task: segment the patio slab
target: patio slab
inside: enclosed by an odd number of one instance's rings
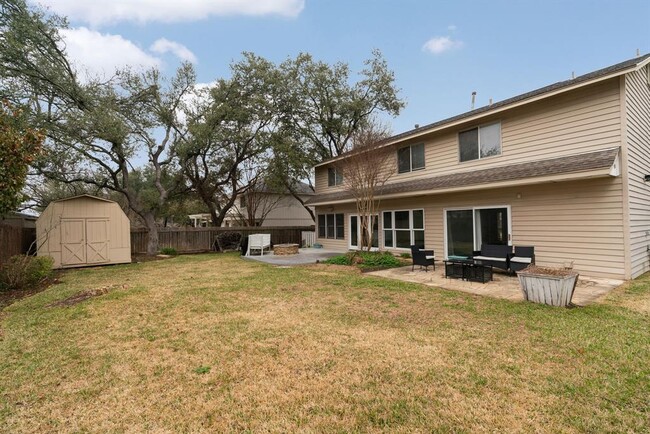
[[[276,256],[271,253],[267,253],[262,256],[258,255],[250,256],[242,256],[244,259],[257,261],[275,265],[280,265],[287,266],[296,265],[311,264],[319,262],[334,256],[340,255],[341,252],[327,249],[305,248],[300,248],[298,255],[280,255]]]
[[[450,290],[460,291],[472,294],[507,299],[513,301],[523,301],[523,296],[520,289],[518,277],[495,272],[493,281],[487,283],[471,282],[455,279],[447,279],[444,275],[444,267],[438,265],[435,271],[426,272],[417,268],[411,272],[411,266],[396,268],[371,272],[366,274],[376,276],[422,284]],[[580,276],[572,300],[573,304],[583,306],[596,302],[610,291],[624,283],[622,280],[595,278]]]

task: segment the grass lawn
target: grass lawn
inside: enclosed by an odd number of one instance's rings
[[[650,276],[614,292],[605,303],[584,308],[564,309],[480,297],[366,276],[349,267],[324,265],[296,268],[276,268],[230,255],[196,255],[146,263],[67,271],[61,283],[6,308],[0,315],[0,430],[11,432],[214,432],[219,431],[432,432],[647,432],[650,414]],[[85,290],[107,288],[109,292],[69,306],[47,306]]]

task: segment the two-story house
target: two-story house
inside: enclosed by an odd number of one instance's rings
[[[402,133],[383,141],[379,146],[390,147],[394,155],[386,169],[395,171],[378,196],[380,200],[376,231],[378,248],[396,252],[407,251],[412,244],[436,250],[437,259],[470,254],[484,243],[534,246],[538,265],[561,266],[572,262],[574,269],[586,275],[616,278],[634,278],[650,269],[650,59],[649,54]],[[308,202],[317,209],[317,241],[327,248],[346,250],[358,247],[359,222],[354,201],[336,170],[347,158],[345,154],[315,166],[316,195]]]

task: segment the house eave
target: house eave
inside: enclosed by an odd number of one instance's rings
[[[620,176],[617,174],[612,174],[612,170],[608,167],[599,169],[565,174],[537,177],[533,177],[525,179],[496,182],[438,189],[424,190],[403,193],[399,193],[377,196],[378,200],[400,199],[405,198],[446,194],[460,192],[475,191],[540,184],[562,182]],[[354,198],[343,199],[309,203],[310,206],[322,206],[348,204],[355,202]]]

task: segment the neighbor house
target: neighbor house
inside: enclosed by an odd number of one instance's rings
[[[314,195],[314,191],[308,184],[299,182],[294,189],[299,200],[288,192],[279,192],[263,185],[254,192],[246,193],[239,196],[237,201],[228,212],[222,223],[222,227],[251,226],[273,227],[284,226],[314,226],[314,221],[310,214],[300,201],[305,202]],[[212,226],[210,213],[188,215],[193,227],[203,227]]]
[[[585,275],[615,278],[634,278],[650,269],[650,55],[645,55],[569,80],[560,82],[391,137],[380,144],[394,152],[387,169],[395,172],[380,192],[376,248],[405,253],[412,244],[435,250],[438,260],[453,256],[468,255],[485,243],[534,246],[537,265],[560,266],[572,263],[574,268]],[[359,222],[354,201],[336,170],[345,162],[346,154],[315,166],[316,195],[308,202],[317,209],[317,241],[327,248],[346,250],[358,247]]]

